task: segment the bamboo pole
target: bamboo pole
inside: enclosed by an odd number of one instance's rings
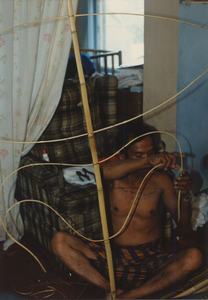
[[[208,283],[208,279],[205,280],[198,284],[192,287],[176,296],[174,297],[177,298],[190,295],[191,294],[195,293],[199,290],[205,287],[207,287]]]
[[[69,13],[69,20],[71,29],[72,39],[77,67],[79,79],[80,81],[81,93],[86,122],[91,153],[94,167],[95,175],[97,186],[99,206],[100,211],[101,221],[103,232],[104,242],[109,272],[110,285],[112,298],[115,299],[116,297],[115,279],[114,276],[113,262],[108,230],[106,214],[103,189],[99,165],[98,163],[98,159],[92,124],[89,106],[86,85],[82,65],[81,61],[78,41],[75,23],[73,11],[72,0],[67,0],[68,7]]]

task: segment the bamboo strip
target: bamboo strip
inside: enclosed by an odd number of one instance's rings
[[[157,106],[137,116],[119,123],[116,123],[116,124],[93,131],[95,133],[96,133],[114,128],[118,126],[122,125],[139,118],[149,113],[166,104],[178,96],[182,93],[198,80],[204,75],[208,72],[208,69],[207,69],[189,84],[179,92],[173,96]],[[56,140],[38,141],[23,142],[19,141],[1,140],[0,141],[1,142],[11,143],[20,144],[25,144],[46,143],[55,142],[64,141],[81,137],[88,135],[85,133],[80,135]]]
[[[177,143],[179,148],[181,162],[181,166],[180,169],[182,173],[183,167],[182,153],[181,148],[179,142],[176,138],[175,136],[170,133],[163,131],[154,131],[152,132],[151,132],[141,135],[140,136],[135,138],[129,142],[113,154],[105,159],[99,162],[102,163],[108,160],[114,156],[115,156],[131,143],[135,141],[137,139],[141,137],[146,136],[149,134],[158,133],[162,133],[167,134],[173,137]],[[93,164],[81,164],[83,165],[77,164],[72,164],[58,163],[54,163],[47,162],[43,163],[38,163],[25,165],[21,167],[20,167],[9,174],[4,180],[0,186],[0,190],[1,189],[9,177],[20,170],[25,168],[28,167],[36,166],[41,165],[53,165],[72,166],[90,166]]]
[[[201,293],[208,291],[208,286],[205,286],[205,287],[197,291],[196,294]]]
[[[12,208],[18,204],[18,202],[17,202],[11,206],[7,211],[4,218],[4,223],[1,218],[0,216],[0,221],[4,229],[7,234],[11,239],[13,241],[18,244],[18,245],[24,249],[33,256],[36,261],[38,262],[42,269],[44,273],[47,273],[46,269],[44,267],[40,261],[28,248],[23,245],[13,237],[11,236],[6,227],[6,219],[7,215]]]
[[[0,216],[0,222],[2,225],[5,231],[12,240],[31,254],[39,264],[44,272],[46,273],[45,269],[39,260],[30,250],[20,243],[10,235],[6,227],[6,221],[8,213],[17,205],[20,205],[21,203],[30,202],[38,203],[45,206],[49,208],[56,214],[60,217],[62,221],[72,229],[78,235],[90,241],[97,242],[103,242],[101,241],[107,242],[104,240],[93,240],[86,237],[85,237],[74,229],[54,208],[47,204],[39,200],[30,199],[26,199],[15,203],[7,210],[4,219],[4,223],[1,218]],[[138,195],[144,182],[149,175],[155,168],[159,167],[159,165],[154,167],[153,168],[153,169],[148,172],[142,182],[138,190],[128,215],[122,227],[117,233],[112,236],[108,238],[108,241],[113,238],[120,234],[128,222],[128,218],[129,219],[136,204],[137,198]],[[0,190],[2,188],[3,184],[0,186]],[[114,281],[113,282],[115,285],[115,280],[113,276]],[[114,298],[115,296],[116,292],[113,296]],[[111,257],[112,259],[112,254]]]
[[[49,208],[62,219],[63,222],[65,223],[80,236],[90,241],[96,242],[100,242],[104,241],[105,243],[105,240],[93,240],[86,237],[85,237],[75,230],[56,210],[49,205],[39,200],[29,199],[25,199],[27,200],[22,200],[12,205],[7,211],[4,218],[4,223],[0,217],[0,222],[1,222],[4,229],[10,238],[20,246],[30,253],[36,260],[39,264],[45,273],[46,271],[39,260],[38,259],[32,252],[20,243],[10,235],[6,227],[6,219],[8,214],[12,209],[15,206],[25,202],[33,202],[38,203],[42,205],[44,205]],[[138,203],[137,197],[140,192],[142,186],[146,179],[152,171],[156,168],[160,166],[161,165],[156,165],[158,166],[153,167],[146,175],[140,185],[134,199],[128,215],[127,215],[126,219],[123,224],[122,228],[115,234],[108,239],[110,239],[114,238],[120,234],[123,230],[131,217],[133,215],[133,211],[136,206],[137,206],[137,201]],[[3,185],[3,183],[0,187],[0,190]]]
[[[105,247],[109,273],[110,285],[112,298],[115,299],[116,297],[116,291],[114,273],[113,262],[108,230],[106,214],[105,207],[104,196],[99,165],[98,163],[98,159],[96,145],[94,137],[92,124],[89,106],[88,100],[85,80],[82,66],[76,29],[74,17],[73,12],[72,0],[67,1],[69,13],[69,20],[71,28],[73,46],[74,50],[77,67],[81,90],[84,111],[88,134],[93,164],[94,165],[95,177],[97,185],[98,197],[102,227]]]
[[[201,289],[208,285],[208,279],[205,280],[198,284],[192,287],[187,290],[176,296],[174,297],[177,298],[190,295],[190,294],[194,293],[200,289]]]
[[[208,28],[204,26],[198,25],[188,22],[180,20],[167,17],[158,16],[154,15],[143,14],[135,13],[130,13],[114,12],[112,13],[101,13],[83,14],[75,14],[74,17],[96,16],[99,15],[120,15],[139,16],[153,18],[164,19],[162,20],[167,20],[184,24],[195,27],[208,30]],[[19,27],[23,27],[25,26],[34,24],[47,21],[61,19],[68,18],[69,16],[67,15],[65,16],[61,16],[43,19],[22,24],[10,27],[0,30],[0,33],[8,30],[15,29]],[[200,4],[203,2],[199,2]],[[208,4],[208,2],[205,3]]]
[[[98,189],[98,193],[103,202],[104,199],[102,199],[103,197],[102,182],[101,184],[100,172],[97,159],[97,154],[96,147],[93,134],[93,129],[89,121],[89,126],[88,126],[91,131],[89,130],[88,132],[90,145],[91,145],[92,156],[93,156],[95,161],[94,166],[95,170],[95,174],[97,173],[98,175],[98,183],[100,180],[100,189]],[[84,99],[87,98],[86,90],[85,81],[83,81],[83,85],[84,87],[82,89],[82,84],[80,80],[81,85],[81,89],[83,100],[83,105],[84,103]],[[70,15],[72,16],[69,16],[70,22],[74,22],[74,15]],[[75,34],[75,42],[77,42],[77,46],[78,45],[78,41],[76,41],[76,29],[76,27],[74,32],[71,32]],[[80,78],[82,78],[83,73],[82,69],[81,72],[79,75]],[[109,239],[105,241],[105,245],[109,244]],[[86,115],[88,115],[87,110],[87,105],[85,109],[86,111]],[[22,26],[27,25],[25,24],[23,25],[19,25],[19,27]],[[200,284],[199,288],[203,287]],[[79,57],[79,50],[77,56]],[[29,24],[31,24],[36,22],[32,22]],[[201,26],[196,26],[199,27],[204,28]],[[186,23],[186,24],[191,25],[191,24]],[[153,17],[157,17],[155,16],[150,16]],[[3,31],[5,30],[1,30],[0,32]],[[78,72],[79,74],[79,70],[78,68]],[[90,113],[89,111],[89,115],[90,117]],[[203,284],[207,284],[207,281],[206,283]],[[173,98],[172,96],[171,100]],[[67,0],[70,1],[72,0]],[[36,21],[39,22],[41,21]],[[107,222],[106,225],[107,227]],[[111,256],[112,258],[112,253]],[[195,289],[196,291],[196,286]],[[179,295],[176,297],[177,298]],[[97,168],[97,172],[96,171]]]

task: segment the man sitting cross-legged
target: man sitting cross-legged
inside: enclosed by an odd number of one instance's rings
[[[186,249],[179,252],[164,252],[161,242],[159,204],[160,198],[177,223],[180,234],[180,227],[184,235],[189,228],[191,216],[191,208],[189,200],[189,191],[191,187],[191,180],[188,172],[183,172],[177,179],[174,184],[166,172],[170,168],[177,170],[175,156],[166,152],[155,156],[154,135],[147,135],[135,141],[127,147],[124,153],[119,153],[119,160],[103,165],[101,170],[105,186],[108,190],[113,230],[114,235],[120,230],[129,212],[138,189],[143,179],[150,169],[160,164],[160,169],[155,169],[148,177],[143,185],[137,198],[138,202],[133,215],[123,230],[114,240],[115,244],[114,253],[116,264],[117,298],[132,299],[141,298],[169,287],[175,283],[183,280],[201,265],[202,261],[201,252],[195,248]],[[110,286],[108,279],[108,274],[105,249],[102,243],[94,243],[63,232],[59,232],[54,235],[51,243],[52,249],[59,259],[66,265],[68,269],[77,274],[82,278],[102,288],[109,294]],[[126,143],[134,138],[151,130],[134,122],[126,126]],[[181,190],[181,219],[177,222],[177,196],[174,189]]]

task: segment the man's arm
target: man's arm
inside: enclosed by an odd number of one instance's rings
[[[183,171],[182,173],[177,179],[174,184],[174,186],[170,178],[165,180],[165,188],[163,194],[163,201],[165,205],[170,212],[173,218],[177,224],[177,230],[179,235],[181,235],[185,236],[189,234],[191,230],[191,219],[192,211],[190,202],[189,197],[189,192],[191,188],[191,179],[189,173]],[[178,190],[181,190],[180,201],[180,219],[178,222],[178,202],[177,195],[175,192],[174,188]]]
[[[176,165],[176,161],[175,156],[166,152],[152,157],[141,157],[133,159],[124,159],[107,163],[101,166],[103,174],[104,179],[107,180],[113,181],[114,180],[119,179],[131,173],[141,169],[150,168],[155,166],[161,164],[160,168],[164,168],[166,171],[169,167],[170,168],[177,170],[178,168]]]
[[[177,179],[174,183],[174,188],[181,191],[180,201],[180,205],[181,215],[180,220],[178,224],[178,234],[179,236],[183,236],[187,238],[189,238],[192,229],[191,226],[191,218],[192,214],[191,201],[191,197],[190,192],[192,184],[192,181],[189,173],[185,171],[182,172],[182,173]]]

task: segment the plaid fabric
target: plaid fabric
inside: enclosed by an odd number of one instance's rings
[[[102,127],[107,127],[113,125],[117,123],[117,106],[116,102],[117,96],[117,89],[118,81],[115,75],[106,75],[101,77],[96,77],[92,79],[94,90],[95,97],[99,106],[100,116]],[[105,142],[104,147],[104,152],[106,156],[110,156],[117,151],[116,147],[115,140],[118,128],[112,128],[103,132]]]
[[[52,190],[59,191],[63,189],[64,187],[64,178],[62,172],[54,165],[48,165],[46,161],[44,161],[41,159],[30,154],[28,154],[22,158],[20,163],[20,167],[26,167],[21,170],[20,169],[21,174],[25,176],[26,181],[28,177],[39,185],[44,187],[46,183],[51,185]],[[23,183],[22,187],[25,191],[22,193],[26,193],[28,189],[27,185],[25,185],[23,180],[22,185]],[[41,165],[33,165],[36,164],[40,164],[41,162]]]
[[[53,117],[47,128],[39,140],[47,140],[62,139],[79,135],[87,132],[84,111],[82,103],[81,93],[79,79],[75,78],[64,82],[62,94],[59,104]],[[85,163],[89,163],[92,161],[90,149],[87,135],[84,137],[64,141],[44,144],[36,144],[31,151],[31,153],[42,158],[43,149],[45,149],[51,162],[74,163],[78,164]],[[86,76],[86,84],[88,99],[92,122],[93,130],[101,128],[101,122],[99,114],[99,106],[95,98],[92,84],[89,78]],[[95,138],[98,156],[103,156],[103,133],[98,133]]]
[[[31,199],[38,200],[49,205],[53,207],[53,196],[60,192],[60,190],[64,190],[64,180],[61,171],[55,166],[46,166],[43,165],[39,166],[32,166],[19,170],[18,175],[16,189],[16,194],[15,196],[17,200]],[[57,218],[53,212],[46,206],[35,202],[26,202],[21,204],[21,211],[25,228],[28,231],[35,237],[39,240],[41,244],[45,245],[50,250],[50,241],[55,231],[51,229],[58,226]],[[42,162],[39,158],[34,158],[30,155],[24,156],[21,161],[21,166],[25,166],[29,164],[33,164]]]
[[[117,89],[118,82],[116,77],[113,75],[105,75],[105,76],[93,78],[92,82],[94,87],[95,97],[96,98],[98,103],[99,103],[100,116],[102,121],[102,126],[107,126],[112,125],[117,123],[117,109],[116,105]]]
[[[82,186],[74,184],[70,184],[66,183],[64,191],[57,194],[54,198],[54,207],[62,216],[73,228],[81,234],[89,238],[94,239],[102,239],[102,230],[97,193],[97,189],[95,185],[91,184],[86,185]],[[59,228],[70,233],[74,234],[74,231],[68,227],[66,223],[64,223],[59,217]]]
[[[164,252],[161,243],[160,238],[158,240],[144,244],[136,246],[123,247],[115,246],[114,249],[115,266],[116,270],[116,276],[118,287],[125,289],[131,289],[136,287],[142,284],[158,273],[158,267],[168,259],[175,254],[172,252]],[[97,260],[93,262],[98,270],[106,277],[108,277],[108,269],[105,248],[102,243],[95,243],[84,240],[83,241],[89,248],[97,257]]]
[[[80,233],[86,237],[93,239],[103,239],[102,232],[96,186],[92,184],[89,184],[85,186],[79,186],[70,184],[64,181],[62,171],[55,166],[37,165],[39,166],[32,166],[22,169],[18,172],[18,176],[15,196],[17,200],[32,199],[39,200],[51,206],[74,228]],[[40,242],[50,250],[50,241],[54,233],[61,230],[74,234],[73,230],[69,228],[67,224],[56,214],[49,207],[33,202],[21,203],[21,208],[25,229],[37,238]],[[42,162],[43,161],[29,154],[21,159],[21,166],[25,166]]]
[[[36,204],[36,208],[34,211],[33,207],[29,207],[31,206],[25,204],[21,204],[21,214],[23,219],[25,231],[29,232],[32,237],[48,250],[51,252],[50,246],[50,242],[53,236],[57,231],[57,226],[52,222],[49,223],[47,219],[50,215],[49,213],[47,216],[47,210],[43,208],[40,204]]]
[[[83,235],[92,239],[102,239],[102,232],[96,186],[92,184],[81,186],[70,184],[64,181],[62,171],[55,166],[46,166],[42,165],[24,168],[19,171],[18,176],[15,196],[17,200],[32,199],[38,200],[51,206],[56,211],[74,228]],[[56,213],[46,206],[35,202],[27,202],[21,204],[21,211],[23,218],[25,229],[38,239],[40,243],[46,247],[50,252],[50,241],[55,232],[64,230],[74,234],[74,231],[67,226]],[[29,154],[21,159],[21,164],[22,166],[41,162],[41,160]]]
[[[65,181],[60,167],[43,165],[24,168],[18,172],[18,176],[16,190],[16,199],[20,200],[27,199],[32,199],[39,200],[52,207],[73,227],[84,236],[93,239],[102,239],[102,232],[96,186],[92,184],[85,186],[78,186],[69,184]],[[56,111],[51,121],[40,140],[48,140],[61,139],[82,134],[87,132],[81,96],[80,85],[78,78],[74,78],[64,82],[61,99]],[[38,163],[42,162],[43,149],[45,149],[49,156],[50,162],[65,163],[77,163],[75,164],[90,163],[92,160],[89,145],[88,136],[76,139],[60,142],[35,144],[31,152],[21,159],[21,166]],[[55,232],[65,230],[74,233],[58,216],[56,213],[46,206],[33,202],[21,203],[21,208],[25,229],[38,239],[40,243],[50,250],[50,241]],[[111,106],[111,102],[116,103],[117,80],[115,76],[96,79],[96,83],[92,83],[90,79],[86,77],[86,85],[93,128],[93,130],[99,129],[104,123],[101,118],[112,119],[112,112],[108,115],[108,109],[106,109],[105,114],[100,117],[100,112],[99,102],[104,101],[101,105],[107,105]],[[99,133],[94,135],[99,158],[100,157],[106,156],[104,139],[105,133]],[[102,96],[98,98],[98,91]],[[94,89],[96,89],[96,98],[95,96]],[[114,114],[117,112],[114,107]]]

